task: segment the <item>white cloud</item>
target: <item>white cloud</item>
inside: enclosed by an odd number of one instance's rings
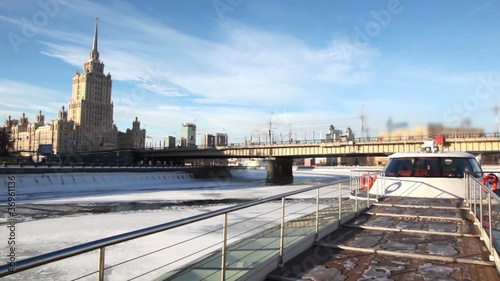
[[[198,38],[181,32],[137,12],[124,11],[84,1],[82,5],[70,5],[75,11],[88,10],[89,6],[97,5],[100,11],[99,49],[100,57],[106,65],[105,72],[111,72],[114,82],[113,100],[115,105],[115,120],[121,129],[137,116],[150,130],[163,131],[178,131],[180,123],[189,121],[196,117],[199,128],[241,128],[242,124],[248,124],[247,131],[260,130],[252,127],[261,126],[271,108],[288,108],[309,112],[305,114],[297,113],[297,118],[322,115],[311,113],[311,107],[320,106],[330,100],[340,101],[344,99],[333,94],[335,85],[353,85],[366,82],[370,75],[370,60],[376,56],[376,51],[369,49],[360,49],[346,41],[333,41],[324,48],[310,47],[298,37],[252,28],[236,22],[227,22],[220,27],[218,42]],[[51,39],[42,42],[45,47],[43,54],[60,59],[80,69],[84,61],[88,59],[92,39],[91,28],[80,34],[59,30],[47,33]],[[128,92],[122,89],[117,91],[116,87],[121,81],[133,85]],[[169,98],[184,98],[181,100],[168,100],[156,98],[155,94]],[[144,109],[156,105],[156,110]]]
[[[197,95],[197,99],[191,102],[213,100],[221,103],[247,105],[271,105],[277,103],[291,104],[307,95],[313,99],[325,93],[315,91],[316,83],[325,83],[329,85],[363,83],[368,75],[366,67],[374,52],[368,49],[359,49],[345,42],[334,42],[324,49],[314,49],[299,39],[288,35],[254,29],[235,22],[225,24],[219,32],[223,40],[216,42],[207,41],[180,32],[143,15],[132,13],[127,8],[127,15],[115,9],[112,18],[101,19],[99,46],[101,57],[106,63],[106,71],[111,72],[115,81],[144,81],[143,76],[148,76],[148,83],[142,86],[150,91],[169,96],[185,95],[180,88]],[[80,66],[87,57],[91,41],[86,44],[78,44],[72,40],[56,43],[44,43],[48,50],[44,54],[59,58],[75,66]],[[109,7],[99,7],[105,15],[110,13]],[[86,34],[81,34],[81,38],[91,38]],[[65,38],[59,31],[58,38]]]
[[[0,79],[0,93],[2,93],[2,99],[0,99],[0,104],[2,113],[11,115],[15,120],[20,116],[23,111],[31,120],[41,110],[46,116],[46,121],[56,117],[56,114],[64,103],[61,99],[65,94],[54,90],[10,80]]]
[[[332,29],[336,39],[315,44],[285,32],[250,26],[228,19],[219,25],[207,27],[210,31],[202,37],[169,26],[164,18],[156,19],[138,10],[131,4],[116,2],[108,4],[86,1],[70,2],[37,35],[36,40],[42,44],[41,54],[66,62],[80,71],[89,54],[92,45],[93,21],[89,21],[99,10],[99,47],[100,57],[106,65],[105,72],[110,72],[113,79],[113,100],[115,107],[115,120],[122,131],[136,116],[147,126],[148,134],[159,136],[174,131],[179,132],[180,123],[197,119],[198,128],[203,131],[224,129],[233,132],[265,131],[270,113],[275,112],[277,130],[287,132],[290,123],[296,132],[327,130],[330,123],[343,129],[348,126],[360,129],[360,120],[356,116],[339,121],[343,115],[361,115],[361,104],[366,104],[365,111],[373,129],[384,127],[388,116],[406,116],[415,120],[425,120],[429,115],[420,115],[421,108],[429,108],[429,99],[437,100],[443,105],[449,97],[436,94],[443,91],[467,95],[465,87],[474,88],[479,72],[464,73],[449,71],[447,67],[424,61],[420,64],[383,53],[375,39],[367,48],[359,48],[347,37]],[[43,104],[47,106],[59,102],[66,103],[70,94],[59,94]],[[0,15],[0,21],[15,25],[20,23],[14,18]],[[439,116],[440,106],[432,106],[433,116]],[[68,20],[76,24],[71,26],[56,24]]]

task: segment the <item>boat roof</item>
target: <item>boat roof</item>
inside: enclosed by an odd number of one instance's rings
[[[390,159],[397,158],[419,157],[434,157],[451,158],[449,157],[456,158],[472,158],[476,157],[472,154],[467,152],[459,151],[447,151],[445,152],[435,152],[431,153],[419,152],[413,152],[395,153],[389,156]]]

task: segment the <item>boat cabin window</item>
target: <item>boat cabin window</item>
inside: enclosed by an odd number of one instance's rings
[[[449,177],[460,178],[464,177],[464,173],[469,173],[474,174],[475,177],[481,177],[482,173],[481,169],[476,160],[471,158],[461,158],[429,157],[411,157],[407,158],[397,158],[389,159],[385,169],[385,175],[389,177]]]

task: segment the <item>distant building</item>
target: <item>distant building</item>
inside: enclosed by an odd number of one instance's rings
[[[351,130],[349,126],[345,131],[345,132],[341,137],[343,142],[344,141],[353,141],[355,137],[354,138],[354,133],[352,132],[352,128]]]
[[[228,144],[228,138],[227,134],[219,133],[218,133],[215,135],[206,133],[204,136],[203,145],[203,146],[207,147],[222,146],[227,146]]]
[[[354,141],[354,135],[352,131],[349,126],[345,131],[335,129],[334,125],[330,125],[328,132],[326,135],[326,142],[350,142]],[[345,157],[320,157],[306,160],[305,159],[304,165],[327,165],[329,166],[334,165],[338,165],[347,164],[349,160]]]
[[[173,136],[169,136],[164,138],[164,147],[167,148],[175,148],[176,144],[176,138]]]
[[[133,128],[123,132],[118,132],[117,128],[113,121],[113,104],[111,99],[112,81],[110,74],[104,75],[104,64],[99,60],[98,45],[98,23],[96,19],[93,45],[89,59],[84,63],[82,73],[76,72],[73,79],[72,93],[68,110],[63,107],[58,113],[57,119],[45,124],[45,116],[40,112],[35,118],[35,122],[30,123],[27,116],[23,113],[19,120],[14,120],[9,117],[5,122],[4,127],[8,129],[14,141],[14,149],[27,155],[34,152],[41,146],[48,147],[52,146],[52,153],[57,154],[72,152],[84,152],[124,148],[144,148],[146,132],[140,129],[140,123],[137,118],[133,122]]]
[[[217,133],[216,136],[216,145],[219,146],[228,146],[228,135],[224,133]]]
[[[342,134],[342,130],[338,130],[332,125],[330,125],[328,132],[330,133],[326,134],[326,141],[329,142],[333,142],[340,141],[341,139]]]
[[[132,129],[127,129],[126,132],[118,132],[118,147],[122,149],[129,149],[142,148],[145,146],[146,130],[140,128],[140,123],[137,118],[133,121],[132,125]]]
[[[192,147],[196,146],[196,125],[193,123],[182,123],[181,136],[181,146],[184,147]]]
[[[348,141],[353,141],[354,139],[354,135],[349,127],[344,131],[336,129],[333,125],[330,125],[328,132],[329,132],[326,136],[326,141],[329,142]]]
[[[104,75],[104,63],[99,59],[98,44],[98,24],[96,20],[93,44],[89,59],[84,64],[82,73],[76,71],[73,80],[72,95],[69,103],[68,118],[75,121],[77,131],[82,131],[76,137],[76,151],[93,151],[117,148],[117,130],[116,126],[113,122],[113,104],[111,100],[112,81],[110,73]]]
[[[10,115],[7,120],[5,120],[4,126],[9,132],[14,142],[14,149],[24,155],[29,155],[37,151],[40,146],[52,145],[52,153],[71,152],[74,150],[76,144],[77,132],[75,122],[67,119],[67,111],[62,107],[58,114],[58,118],[45,124],[45,117],[40,110],[39,114],[35,118],[36,122],[29,122],[28,117],[23,113],[19,120],[13,120]]]
[[[204,136],[203,142],[203,146],[206,147],[215,147],[216,145],[216,137],[212,134],[208,134],[207,132]]]

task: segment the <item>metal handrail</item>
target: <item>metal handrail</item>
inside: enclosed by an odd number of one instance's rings
[[[394,141],[403,142],[407,141],[416,142],[422,142],[434,139],[435,134],[424,134],[422,135],[396,136],[378,137],[360,137],[347,140],[340,140],[334,141],[323,138],[319,138],[295,140],[291,142],[287,140],[276,141],[271,144],[265,141],[251,142],[241,142],[229,143],[226,145],[213,146],[215,145],[197,145],[194,147],[174,147],[162,146],[146,147],[141,149],[142,151],[149,150],[176,150],[178,151],[183,150],[202,149],[218,149],[240,147],[276,146],[282,146],[284,145],[289,146],[306,144],[305,145],[325,143],[348,143],[349,141],[360,142],[379,142],[381,141],[386,142]],[[496,138],[500,138],[500,134],[496,133],[481,133],[437,134],[435,135],[443,135],[447,140],[458,139],[469,139]]]
[[[0,277],[11,275],[17,273],[40,266],[96,250],[99,250],[98,270],[98,276],[103,277],[104,265],[105,248],[109,246],[114,245],[136,239],[204,220],[251,207],[276,200],[283,200],[287,197],[334,185],[352,181],[352,179],[340,180],[327,184],[316,185],[252,201],[236,205],[174,221],[121,234],[89,242],[33,257],[18,261],[17,260],[14,271],[9,264],[0,266]]]
[[[492,200],[496,201],[497,204],[500,204],[500,197],[486,186],[477,178],[470,174],[464,174],[465,184],[465,201],[469,207],[469,212],[474,215],[474,219],[480,230],[482,239],[484,240],[490,253],[490,260],[494,261],[497,266],[497,270],[500,266],[500,259],[498,255],[498,249],[494,248],[493,225],[493,216],[492,209],[493,205]],[[488,223],[485,227],[484,221],[486,215]]]

